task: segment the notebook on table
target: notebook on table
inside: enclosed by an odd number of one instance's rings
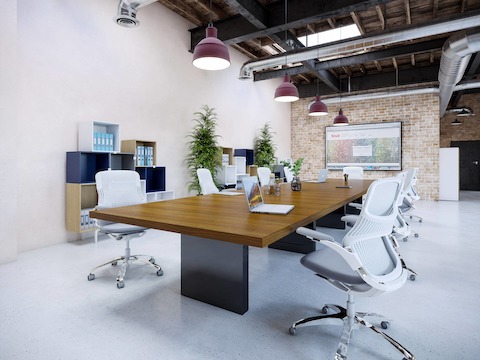
[[[265,204],[263,198],[258,181],[258,179],[255,175],[250,177],[246,177],[242,179],[243,187],[246,197],[248,206],[250,212],[257,213],[277,214],[281,214],[285,215],[289,213],[294,207],[294,205],[272,204]]]

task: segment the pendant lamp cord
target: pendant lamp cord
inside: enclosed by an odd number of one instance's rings
[[[207,26],[213,26],[212,17],[212,0],[210,0],[209,5],[209,25]]]
[[[287,4],[288,0],[285,0],[285,15],[284,13],[285,20],[284,41],[287,48],[286,50],[287,53],[289,49],[288,48],[289,47],[287,39],[287,27],[286,27],[288,19],[287,14]],[[287,54],[285,57],[285,65],[286,75],[287,73]]]

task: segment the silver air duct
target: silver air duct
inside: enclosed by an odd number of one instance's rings
[[[446,42],[443,48],[438,78],[439,82],[440,108],[440,118],[444,115],[449,102],[457,84],[462,78],[466,70],[472,54],[480,51],[480,28],[476,28],[461,34],[456,34],[450,37]]]
[[[150,4],[158,0],[139,0],[135,1],[125,0],[120,0],[118,7],[117,14],[113,19],[118,25],[129,28],[137,27],[141,23],[137,20],[136,16],[138,9],[145,6]]]
[[[245,63],[240,70],[239,78],[242,80],[251,79],[253,71],[258,71],[267,68],[284,65],[287,58],[289,63],[300,62],[318,58],[319,62],[343,57],[351,55],[364,53],[367,51],[381,46],[403,42],[428,36],[432,36],[449,32],[463,30],[477,26],[480,26],[480,16],[476,15],[441,23],[435,24],[425,26],[387,34],[380,34],[375,36],[353,40],[344,43],[313,47],[298,51],[290,54],[288,53],[259,60],[253,60]]]

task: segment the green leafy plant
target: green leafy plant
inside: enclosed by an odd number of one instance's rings
[[[298,158],[293,164],[289,162],[283,161],[280,163],[290,169],[295,177],[298,177],[300,170],[301,172],[301,167],[303,163],[304,159],[305,158]]]
[[[274,132],[271,131],[270,123],[266,123],[260,130],[259,135],[255,139],[255,164],[261,167],[269,167],[271,170],[275,160],[275,154],[276,146],[273,141],[273,136]]]
[[[195,191],[200,194],[201,190],[197,175],[197,168],[205,168],[210,170],[214,179],[219,167],[222,165],[222,151],[218,144],[218,136],[215,132],[217,124],[217,116],[213,109],[203,104],[202,111],[194,113],[195,118],[193,119],[196,123],[192,130],[187,136],[191,140],[187,142],[188,149],[188,153],[185,160],[191,180],[188,184],[188,191]]]

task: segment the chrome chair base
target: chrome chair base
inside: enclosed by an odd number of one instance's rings
[[[125,256],[117,257],[105,263],[95,267],[92,269],[87,277],[88,280],[91,281],[95,279],[95,272],[99,269],[107,265],[116,266],[118,262],[122,262],[118,273],[116,279],[117,288],[122,289],[125,285],[124,278],[128,269],[133,262],[138,261],[146,265],[152,266],[156,271],[157,276],[163,276],[163,271],[160,265],[156,264],[153,256],[147,255],[130,255],[129,240],[126,240]]]
[[[399,351],[404,356],[403,360],[415,360],[414,355],[394,339],[375,327],[363,318],[369,316],[381,317],[381,315],[374,313],[368,313],[354,312],[354,304],[349,297],[347,304],[347,308],[332,304],[325,305],[321,311],[325,314],[299,320],[292,325],[289,330],[290,334],[295,335],[298,327],[316,325],[337,325],[343,323],[343,329],[340,341],[333,360],[343,360],[347,359],[348,347],[352,331],[362,325],[370,329],[380,335]],[[382,329],[387,329],[390,323],[385,320],[381,322]],[[332,309],[336,313],[328,313],[328,309]]]

